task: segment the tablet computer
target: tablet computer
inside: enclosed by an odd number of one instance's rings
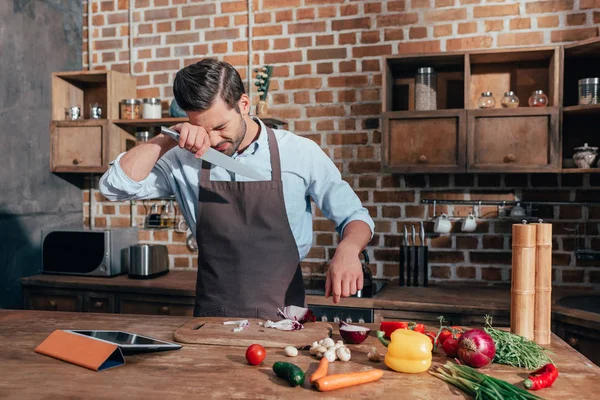
[[[123,353],[149,352],[171,350],[181,349],[181,345],[160,340],[150,337],[123,331],[97,330],[66,330],[69,332],[85,336],[91,337],[95,339],[114,344],[119,346]]]

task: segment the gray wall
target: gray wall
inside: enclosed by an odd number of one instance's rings
[[[82,226],[82,207],[81,190],[69,181],[73,181],[73,177],[57,176],[49,172],[49,124],[51,117],[51,71],[80,70],[82,61],[82,6],[80,0],[0,0],[0,146],[0,308],[22,308],[20,278],[38,273],[41,269],[40,238],[42,229],[66,225]]]

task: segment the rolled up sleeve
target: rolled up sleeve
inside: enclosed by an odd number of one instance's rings
[[[101,178],[99,184],[99,190],[107,199],[112,201],[137,200],[169,196],[173,194],[169,177],[168,168],[168,161],[161,159],[154,167],[148,177],[138,182],[134,181],[128,176],[124,172],[120,166],[120,160],[125,153],[121,153],[110,165],[110,167]]]
[[[343,180],[339,171],[335,165],[331,160],[322,150],[318,145],[312,142],[311,147],[311,170],[310,177],[309,194],[321,211],[325,217],[333,221],[336,225],[336,230],[342,237],[345,228],[347,224],[353,221],[364,221],[370,228],[372,238],[374,233],[374,223],[367,210],[362,204],[360,200],[349,184]]]

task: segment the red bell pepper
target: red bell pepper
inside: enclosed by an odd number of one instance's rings
[[[383,321],[380,326],[380,331],[383,331],[385,333],[385,337],[390,338],[393,332],[398,329],[403,329],[412,330],[421,333],[425,333],[425,328],[423,324],[418,324],[414,322],[394,321]]]

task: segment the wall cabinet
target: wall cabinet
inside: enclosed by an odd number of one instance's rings
[[[488,172],[567,173],[600,172],[600,167],[583,170],[575,168],[572,158],[574,148],[588,143],[596,147],[596,127],[600,122],[600,106],[596,104],[578,105],[577,86],[578,79],[594,77],[600,57],[600,37],[565,46],[539,47],[399,56],[389,56],[385,58],[382,126],[383,130],[382,165],[384,171],[393,173],[468,172]],[[416,70],[422,67],[432,67],[437,73],[436,111],[417,111],[418,93],[415,80]],[[542,90],[548,97],[547,107],[529,107],[528,100],[534,90]],[[519,98],[518,108],[503,108],[501,104],[502,96],[512,90]],[[483,92],[491,92],[495,100],[495,107],[479,110],[478,101]]]

